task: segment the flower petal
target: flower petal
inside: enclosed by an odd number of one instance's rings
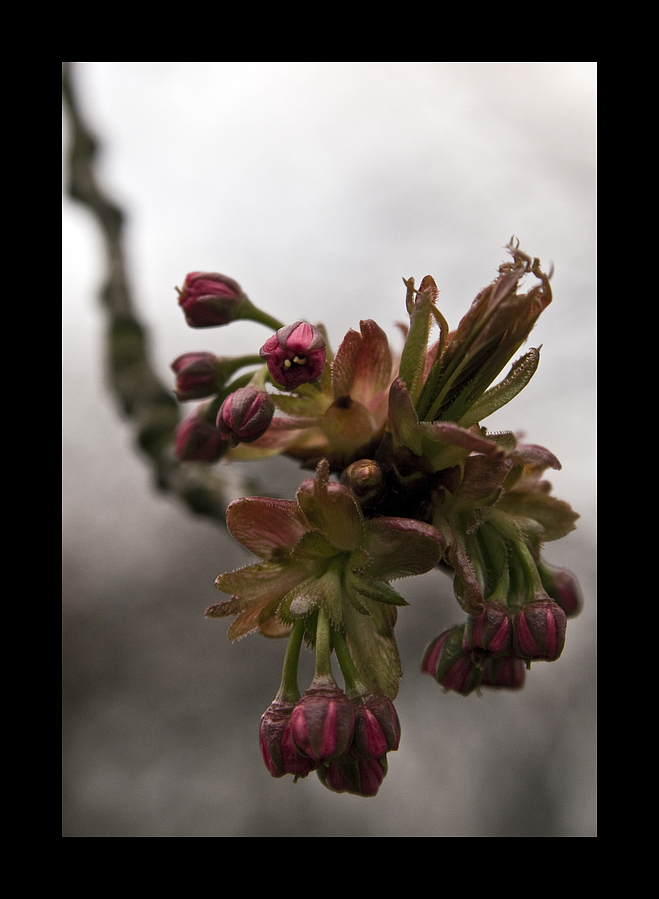
[[[296,501],[258,497],[244,497],[231,503],[227,510],[227,526],[231,534],[245,547],[260,558],[275,558],[287,555],[310,526]]]
[[[392,358],[386,334],[373,320],[365,320],[360,322],[361,335],[351,329],[346,335],[339,348],[332,366],[332,386],[335,400],[347,396],[366,405],[378,392],[386,390],[391,380]]]
[[[440,532],[432,526],[412,519],[388,517],[370,519],[366,525],[366,534],[362,545],[372,558],[372,562],[367,567],[364,573],[384,581],[421,574],[430,570],[438,564],[446,547],[446,540]]]

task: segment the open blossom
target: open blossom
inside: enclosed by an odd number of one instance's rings
[[[303,384],[315,382],[320,378],[325,364],[326,354],[326,341],[318,329],[304,321],[299,321],[280,329],[266,341],[260,352],[261,356],[266,362],[273,380],[285,389],[292,390]]]
[[[319,384],[321,389],[312,396],[297,397],[291,396],[274,397],[277,408],[282,414],[275,416],[271,427],[263,437],[248,447],[241,446],[231,451],[230,459],[255,459],[283,452],[311,467],[325,457],[333,470],[341,470],[352,462],[369,457],[381,439],[387,423],[389,389],[396,374],[397,361],[393,357],[385,332],[373,320],[365,320],[360,323],[360,332],[349,329],[330,364],[325,366]],[[267,360],[269,367],[278,358],[286,360],[287,356],[277,356],[277,350],[284,352],[274,335],[262,348],[273,347],[273,356]],[[296,376],[295,366],[291,363],[288,378]]]

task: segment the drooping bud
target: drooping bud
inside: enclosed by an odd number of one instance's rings
[[[225,399],[217,415],[217,427],[221,436],[230,441],[231,446],[235,446],[240,442],[249,443],[253,442],[263,435],[270,425],[275,411],[274,401],[270,395],[265,392],[249,387],[237,389]]]
[[[400,741],[400,723],[395,709],[390,699],[383,695],[367,694],[354,700],[355,708],[355,724],[352,748],[351,752],[363,759],[379,759],[389,751],[394,751],[398,749]]]
[[[219,460],[228,449],[228,445],[222,437],[213,422],[208,420],[208,404],[203,404],[195,409],[180,422],[175,433],[175,455],[181,461],[196,461],[213,462]]]
[[[583,595],[578,581],[575,575],[569,570],[551,566],[543,562],[537,565],[540,574],[543,586],[549,595],[563,610],[568,618],[577,616],[583,607]]]
[[[519,689],[523,687],[525,680],[526,666],[523,660],[513,656],[506,656],[502,657],[488,657],[484,662],[481,686],[486,687],[514,689]]]
[[[267,364],[269,372],[276,384],[288,390],[292,390],[303,384],[317,381],[323,372],[326,356],[326,341],[318,329],[304,321],[299,321],[280,329],[266,341],[260,351],[261,356]]]
[[[219,361],[215,355],[209,352],[190,352],[180,356],[169,366],[176,375],[176,384],[175,393],[180,402],[212,396],[218,390],[221,385],[219,381]]]
[[[500,602],[486,602],[483,612],[477,616],[469,616],[465,628],[463,638],[463,649],[467,652],[481,650],[492,655],[504,655],[510,653],[512,636],[512,627],[507,606]]]
[[[523,605],[514,619],[513,630],[513,645],[515,653],[519,658],[529,661],[536,660],[555,661],[561,654],[565,644],[566,614],[558,604],[550,600],[544,601],[530,601]]]
[[[316,767],[316,763],[308,757],[300,755],[293,742],[291,732],[291,716],[295,704],[275,700],[264,713],[261,719],[260,730],[260,745],[265,764],[272,776],[278,778],[288,774],[294,775],[296,779],[300,777],[305,777]]]
[[[292,713],[291,726],[293,740],[298,750],[315,761],[327,761],[343,755],[349,748],[353,735],[355,714],[352,702],[339,688],[310,688],[302,696]]]
[[[387,757],[363,759],[351,753],[333,760],[317,769],[320,782],[331,791],[339,793],[348,793],[365,797],[371,797],[376,795],[387,772]]]
[[[182,290],[177,288],[179,295],[179,304],[184,312],[188,325],[195,328],[211,327],[224,325],[240,317],[241,308],[246,298],[239,284],[233,279],[219,273],[193,272],[186,276]]]
[[[479,687],[483,674],[483,670],[475,665],[471,657],[471,653],[464,652],[463,643],[464,624],[450,629],[443,632],[431,642],[424,655],[421,666],[421,671],[430,675],[446,690],[451,690],[466,696]]]

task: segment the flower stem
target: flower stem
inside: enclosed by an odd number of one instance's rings
[[[368,688],[362,681],[350,654],[345,637],[338,630],[334,635],[334,648],[345,682],[345,691],[350,699],[368,692]]]
[[[272,316],[256,307],[249,299],[245,298],[241,307],[240,318],[255,321],[265,325],[276,331],[283,327],[284,324]]]
[[[337,686],[332,673],[331,662],[331,626],[329,617],[322,607],[319,607],[317,620],[315,650],[316,651],[315,672],[313,682],[313,687],[333,686]]]
[[[304,632],[304,619],[299,619],[294,622],[287,646],[284,659],[281,684],[275,700],[283,702],[296,703],[300,697],[297,679],[297,671],[299,655]]]
[[[510,561],[512,565],[521,576],[526,586],[521,602],[517,601],[514,605],[519,606],[526,602],[537,600],[545,600],[549,598],[544,588],[533,556],[517,527],[505,514],[494,510],[491,515],[489,521],[501,535],[504,539],[511,553]],[[514,598],[515,590],[510,590],[509,598]],[[513,565],[513,555],[517,564]]]

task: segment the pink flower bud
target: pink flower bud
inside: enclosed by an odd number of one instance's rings
[[[293,710],[291,721],[293,741],[300,752],[317,761],[326,761],[343,755],[349,748],[353,735],[355,716],[353,704],[338,687],[334,689],[328,688],[311,688],[306,691]]]
[[[468,652],[481,650],[493,655],[503,655],[509,653],[511,649],[512,631],[511,622],[507,606],[500,602],[486,602],[484,610],[479,616],[469,616],[465,628],[463,638],[463,649]]]
[[[479,687],[483,673],[483,669],[476,666],[472,660],[471,653],[465,652],[462,645],[463,641],[464,624],[445,631],[433,640],[426,650],[421,666],[421,671],[430,675],[446,690],[451,690],[466,696]]]
[[[260,730],[260,744],[265,764],[272,776],[278,778],[288,774],[294,775],[296,779],[300,777],[305,777],[315,768],[316,764],[313,760],[300,754],[293,743],[291,732],[291,715],[295,704],[278,701],[274,701],[264,713],[261,719]]]
[[[543,563],[538,566],[544,588],[552,599],[562,608],[568,618],[577,616],[583,607],[583,598],[581,589],[577,579],[573,573],[568,570],[555,567]]]
[[[368,694],[354,701],[355,707],[355,724],[352,748],[351,753],[364,759],[379,759],[389,751],[394,751],[398,749],[400,741],[400,723],[395,709],[392,702],[385,695]]]
[[[245,298],[240,285],[234,280],[224,275],[216,273],[192,272],[186,276],[182,290],[177,289],[179,294],[179,304],[183,310],[189,327],[200,328],[224,325],[238,318]]]
[[[485,661],[483,667],[483,677],[480,686],[497,688],[518,689],[523,687],[525,681],[526,667],[524,660],[511,656],[503,657],[488,657]]]
[[[320,331],[306,322],[299,321],[278,330],[260,349],[260,355],[266,362],[270,373],[275,383],[285,389],[292,390],[303,384],[318,381],[323,371],[326,355],[326,343]]]
[[[213,395],[220,386],[218,376],[219,372],[217,356],[209,352],[191,352],[179,356],[170,366],[176,375],[176,384],[175,393],[180,402],[202,398]]]
[[[175,435],[175,456],[182,461],[196,461],[213,462],[219,460],[228,449],[227,443],[222,438],[214,424],[206,419],[207,409],[203,404],[194,410],[179,423]]]
[[[235,391],[226,398],[220,408],[217,418],[217,427],[222,437],[230,440],[232,446],[236,446],[240,442],[249,443],[253,442],[263,435],[270,425],[275,411],[274,401],[270,395],[265,392],[246,386]]]
[[[351,753],[340,757],[318,768],[318,776],[324,786],[334,792],[341,793],[348,793],[365,797],[372,797],[376,795],[387,772],[387,763],[386,756],[364,760]]]
[[[542,660],[553,661],[559,657],[564,647],[566,626],[566,614],[557,603],[550,600],[530,601],[522,606],[515,618],[513,629],[513,645],[515,653],[518,657],[529,661]]]

